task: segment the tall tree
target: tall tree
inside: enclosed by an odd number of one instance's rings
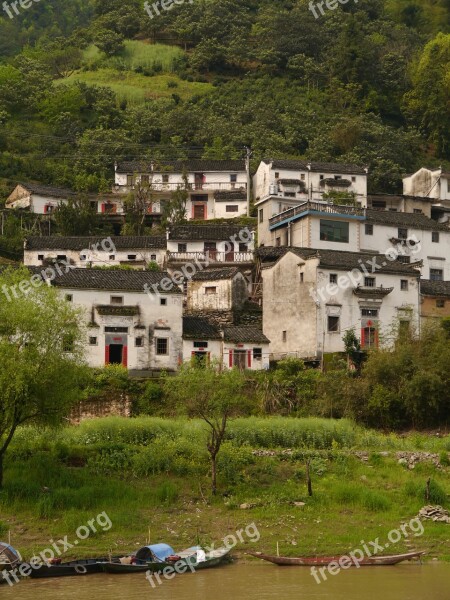
[[[31,423],[55,425],[61,422],[79,396],[86,371],[82,359],[82,331],[79,324],[79,314],[69,303],[62,301],[56,290],[47,286],[36,274],[32,280],[27,268],[7,269],[0,274],[0,359],[1,363],[0,380],[0,488],[3,483],[3,465],[5,455],[19,426]]]

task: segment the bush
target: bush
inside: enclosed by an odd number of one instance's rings
[[[156,498],[160,504],[171,505],[175,503],[178,500],[179,494],[177,487],[172,482],[168,481],[163,483],[156,489]]]

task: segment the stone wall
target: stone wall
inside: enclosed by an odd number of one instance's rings
[[[120,394],[115,397],[108,396],[84,401],[73,408],[70,417],[71,424],[79,424],[82,420],[112,416],[131,417],[132,401],[126,394]]]

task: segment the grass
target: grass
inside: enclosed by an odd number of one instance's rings
[[[182,100],[187,100],[196,95],[202,95],[210,92],[214,87],[208,83],[192,82],[185,81],[172,74],[161,74],[150,77],[131,71],[121,71],[110,68],[104,68],[94,71],[78,71],[67,78],[56,81],[55,85],[67,84],[78,82],[111,88],[116,94],[119,101],[126,101],[132,105],[141,104],[147,100],[172,97],[176,93]],[[177,87],[172,87],[174,83]]]
[[[156,66],[166,72],[172,72],[175,61],[182,59],[185,53],[178,47],[160,44],[150,44],[140,41],[126,41],[124,51],[117,56],[108,58],[94,45],[90,45],[83,53],[83,65],[88,68],[93,69],[100,67],[125,68],[132,70],[138,68],[152,68]]]
[[[74,556],[101,554],[108,551],[127,551],[145,543],[150,534],[152,541],[166,541],[178,549],[196,542],[198,536],[202,543],[218,542],[226,535],[255,521],[261,534],[258,550],[274,551],[277,541],[283,553],[290,555],[344,553],[361,545],[361,540],[387,539],[388,532],[410,521],[425,503],[424,496],[426,479],[431,476],[432,502],[449,507],[450,482],[448,466],[436,467],[431,462],[417,464],[413,471],[398,463],[394,450],[428,449],[444,455],[449,449],[449,439],[426,435],[388,436],[353,426],[350,422],[315,419],[255,418],[232,422],[229,438],[219,454],[219,495],[214,498],[209,495],[209,465],[204,447],[205,431],[202,422],[143,417],[135,419],[111,418],[84,422],[79,426],[51,432],[25,428],[19,431],[7,460],[4,490],[0,494],[1,533],[11,529],[13,542],[26,556],[47,547],[49,538],[68,536],[72,540],[77,528],[105,510],[114,525],[109,531],[100,532],[80,543]],[[403,538],[388,551],[400,552],[410,548],[427,549],[428,556],[450,561],[449,525],[425,521],[423,536]],[[305,456],[311,459],[313,497],[308,497],[305,482]],[[366,450],[370,457],[364,462],[353,453],[357,450]],[[242,552],[251,546],[245,542],[237,549]],[[254,507],[247,510],[239,508],[243,503]],[[291,447],[294,453],[282,452]]]

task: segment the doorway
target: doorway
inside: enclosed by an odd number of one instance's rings
[[[233,365],[241,370],[245,370],[246,368],[246,361],[247,351],[245,350],[234,350],[233,355]]]
[[[121,365],[123,361],[123,345],[121,344],[111,344],[109,347],[109,364],[114,364]]]

